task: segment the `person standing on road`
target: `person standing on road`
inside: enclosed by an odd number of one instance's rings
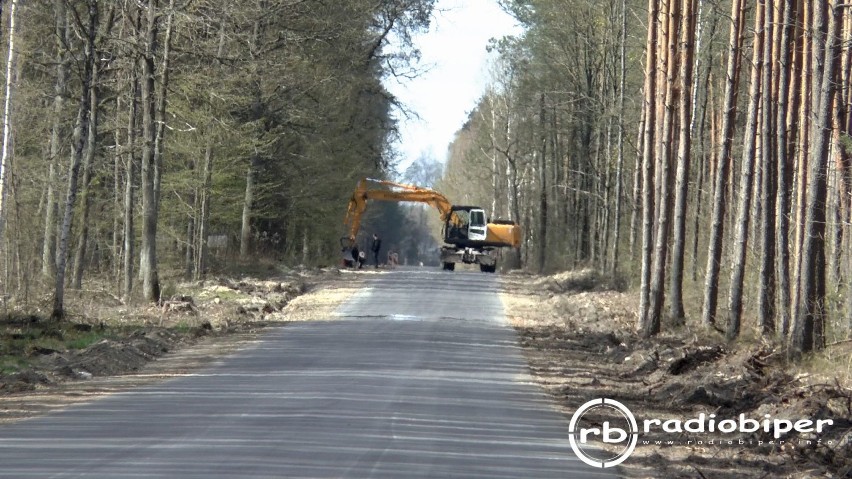
[[[351,254],[353,262],[352,266],[357,267],[358,265],[360,252],[358,247],[357,244],[353,244],[351,251]]]
[[[381,240],[377,233],[373,233],[373,240],[372,244],[371,249],[374,255],[375,264],[375,268],[379,268],[379,254],[381,247]]]

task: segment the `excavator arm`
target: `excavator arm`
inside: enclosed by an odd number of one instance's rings
[[[487,221],[484,210],[480,207],[454,205],[442,194],[431,189],[383,180],[365,178],[359,181],[349,202],[344,224],[348,230],[348,236],[341,238],[341,245],[347,250],[354,246],[360,228],[362,217],[370,200],[424,203],[433,207],[440,213],[441,221],[444,226],[444,247],[442,247],[442,259],[446,269],[457,262],[478,263],[486,271],[494,272],[496,265],[495,248],[511,247],[516,249],[521,247],[521,227],[511,221]]]
[[[354,242],[359,231],[362,217],[367,207],[368,200],[408,202],[415,202],[427,204],[435,208],[440,213],[442,222],[449,221],[454,224],[459,224],[461,220],[453,210],[452,205],[446,197],[440,193],[430,189],[383,180],[365,178],[359,181],[353,194],[349,201],[348,208],[343,224],[348,228],[349,232],[348,240],[350,244]],[[387,189],[370,189],[371,184],[387,187]]]

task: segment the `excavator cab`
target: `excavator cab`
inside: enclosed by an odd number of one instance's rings
[[[486,215],[483,209],[476,208],[469,210],[468,240],[473,241],[483,241],[486,239],[487,231],[487,226]]]
[[[448,220],[446,225],[445,238],[446,242],[450,244],[464,245],[479,242],[485,241],[487,236],[487,217],[483,208],[468,206],[460,206],[454,205],[451,209],[454,218],[458,218],[456,222]]]

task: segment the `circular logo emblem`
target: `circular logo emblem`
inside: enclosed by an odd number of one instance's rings
[[[637,444],[639,431],[635,417],[629,409],[621,403],[612,399],[600,398],[589,401],[581,406],[573,415],[569,427],[569,440],[572,448],[579,459],[591,466],[599,468],[613,467],[619,465],[630,456]]]

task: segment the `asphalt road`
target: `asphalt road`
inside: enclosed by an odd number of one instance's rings
[[[336,477],[356,478],[524,478],[607,477],[611,470],[592,469],[575,458],[567,439],[567,421],[556,412],[545,395],[525,378],[525,367],[514,332],[505,325],[494,274],[428,270],[398,270],[381,274],[341,308],[335,321],[291,324],[268,332],[260,342],[193,375],[109,397],[43,417],[0,426],[0,477],[74,478],[256,478]]]

